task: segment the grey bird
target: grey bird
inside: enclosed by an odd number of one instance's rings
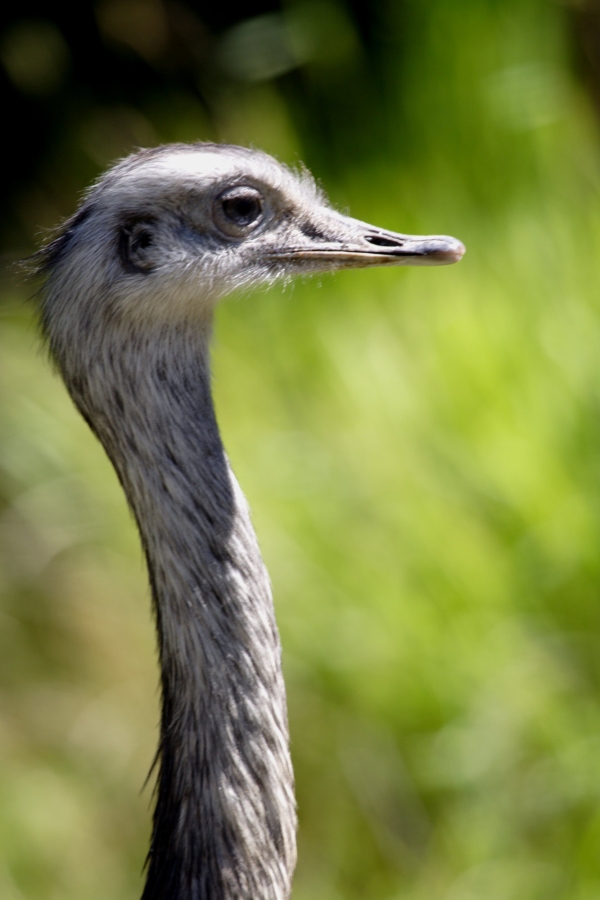
[[[232,146],[203,143],[165,146],[136,153],[110,169],[89,192],[75,214],[37,255],[43,284],[40,295],[41,323],[50,351],[73,400],[111,459],[137,523],[147,563],[158,635],[162,696],[156,801],[143,900],[288,900],[296,857],[296,814],[280,647],[268,575],[262,561],[246,503],[223,449],[211,398],[210,343],[215,305],[230,291],[302,274],[371,266],[448,264],[460,260],[465,249],[457,239],[444,236],[415,237],[386,231],[333,211],[309,174],[293,172],[263,152]]]

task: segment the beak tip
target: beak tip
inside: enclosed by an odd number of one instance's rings
[[[449,237],[443,240],[442,246],[433,251],[431,255],[432,261],[435,259],[440,264],[452,264],[460,261],[466,252],[466,248],[464,244],[457,239]]]
[[[460,261],[466,252],[466,248],[464,244],[460,241],[456,240],[455,245],[452,251],[452,261],[456,262]]]

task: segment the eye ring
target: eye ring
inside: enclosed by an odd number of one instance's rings
[[[231,237],[243,237],[252,232],[260,223],[263,217],[264,200],[259,190],[252,186],[246,185],[239,185],[226,189],[217,196],[213,203],[213,218],[220,231]]]

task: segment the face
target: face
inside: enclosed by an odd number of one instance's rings
[[[265,154],[236,147],[202,145],[143,152],[119,164],[100,181],[58,241],[54,270],[76,276],[81,296],[95,294],[95,302],[108,303],[113,312],[146,320],[208,315],[218,300],[233,289],[300,274],[354,267],[445,264],[460,260],[465,248],[458,240],[443,236],[416,237],[389,232],[337,213],[329,207],[309,175],[293,173]]]

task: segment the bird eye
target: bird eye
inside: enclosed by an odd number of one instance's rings
[[[223,191],[215,200],[213,206],[213,214],[215,222],[220,230],[231,237],[242,237],[258,226],[263,214],[263,198],[258,190],[249,186],[236,186]]]

